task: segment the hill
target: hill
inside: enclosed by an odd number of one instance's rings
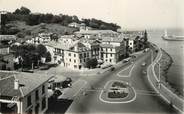
[[[10,22],[6,24],[3,28],[4,29],[6,29],[6,33],[4,34],[14,34],[21,38],[24,38],[26,36],[32,36],[37,34],[41,32],[51,32],[56,33],[62,35],[67,34],[71,34],[76,31],[78,30],[76,28],[72,28],[58,24],[51,24],[43,23],[36,25],[31,26],[26,24],[24,21],[10,21]]]

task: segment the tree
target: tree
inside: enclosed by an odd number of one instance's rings
[[[29,9],[23,6],[19,9],[16,9],[13,13],[13,14],[24,15],[29,15],[31,12]]]
[[[98,62],[96,58],[91,58],[93,59],[88,59],[86,63],[86,67],[89,68],[96,68],[96,67],[98,64]]]
[[[46,57],[47,50],[45,46],[41,44],[39,44],[36,48],[36,52],[42,57]]]
[[[46,55],[46,62],[50,62],[52,58],[51,59],[51,55],[50,52],[47,52]]]

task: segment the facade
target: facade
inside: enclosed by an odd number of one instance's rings
[[[0,70],[13,70],[14,68],[13,58],[13,54],[11,53],[10,52],[10,44],[12,44],[16,38],[14,35],[0,35]]]
[[[68,68],[75,69],[80,69],[85,68],[85,64],[88,59],[91,58],[91,52],[90,48],[86,47],[83,43],[79,42],[78,42],[72,46],[67,50],[64,51],[64,66]]]
[[[101,45],[100,56],[101,54],[101,59],[104,63],[109,64],[114,64],[121,60],[121,59],[124,55],[124,53],[121,48],[120,46],[114,46],[111,44],[101,44],[100,47]]]
[[[108,37],[103,37],[101,46],[101,58],[105,63],[114,64],[121,60],[125,56],[126,50],[125,43],[123,39],[124,38]]]
[[[75,22],[71,22],[73,23],[68,24],[69,27],[80,28],[80,24]]]
[[[129,50],[132,52],[136,51],[135,50],[135,47],[134,42],[135,44],[134,39],[131,39],[131,37],[128,41]]]
[[[0,70],[14,70],[14,63],[13,58],[14,58],[13,54],[9,53],[10,54],[0,55]]]
[[[39,74],[34,74],[34,77],[32,74],[26,73],[8,73],[2,72],[0,75],[1,76],[0,85],[0,113],[17,113],[22,114],[27,113],[31,114],[32,113],[38,114],[42,114],[47,110],[48,106],[48,98],[47,94],[48,80],[52,78],[47,76],[42,76]],[[36,75],[36,79],[35,77]]]
[[[4,55],[9,54],[10,50],[9,52],[9,46],[5,45],[1,45],[0,43],[0,55]]]

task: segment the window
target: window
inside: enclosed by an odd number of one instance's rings
[[[74,54],[74,57],[76,57],[76,54]]]
[[[108,54],[106,54],[106,58],[108,58]]]
[[[43,111],[46,107],[46,100],[45,96],[42,100],[42,109]]]
[[[108,50],[108,48],[106,48],[106,53]]]
[[[68,60],[71,62],[71,59]]]
[[[86,58],[86,53],[84,53],[84,58]]]
[[[36,101],[39,100],[39,91],[37,90],[36,89],[35,96]]]
[[[84,61],[85,63],[85,58]]]
[[[31,100],[31,96],[30,94],[27,98],[27,107],[28,107],[32,104]]]
[[[77,68],[77,65],[74,65],[74,68]]]
[[[68,53],[68,56],[71,56],[71,53]]]
[[[46,93],[45,92],[45,85],[43,85],[42,88],[42,94]]]
[[[82,54],[80,54],[79,57],[82,58]]]
[[[89,57],[89,53],[87,53],[87,57]]]
[[[110,59],[109,61],[111,62],[113,60]]]
[[[110,50],[112,51],[112,47]]]
[[[76,63],[76,60],[74,60],[74,63]]]
[[[109,55],[112,57],[112,54]]]

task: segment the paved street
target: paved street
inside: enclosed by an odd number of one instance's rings
[[[161,99],[160,98],[157,94],[155,94],[153,90],[150,86],[148,82],[147,78],[145,74],[143,74],[143,70],[146,70],[147,65],[149,65],[151,61],[151,53],[149,52],[137,58],[136,62],[125,65],[118,68],[114,71],[107,72],[103,74],[100,74],[96,76],[86,77],[82,77],[79,79],[86,80],[88,84],[86,85],[84,89],[79,92],[78,93],[75,98],[73,102],[69,108],[66,113],[172,113],[170,114],[177,113],[172,108]],[[111,80],[120,80],[129,82],[136,92],[136,99],[128,103],[115,103],[117,104],[110,103],[106,103],[102,102],[99,98],[100,93],[106,83]],[[144,62],[148,64],[144,67],[140,65]],[[84,93],[85,90],[85,95]]]

